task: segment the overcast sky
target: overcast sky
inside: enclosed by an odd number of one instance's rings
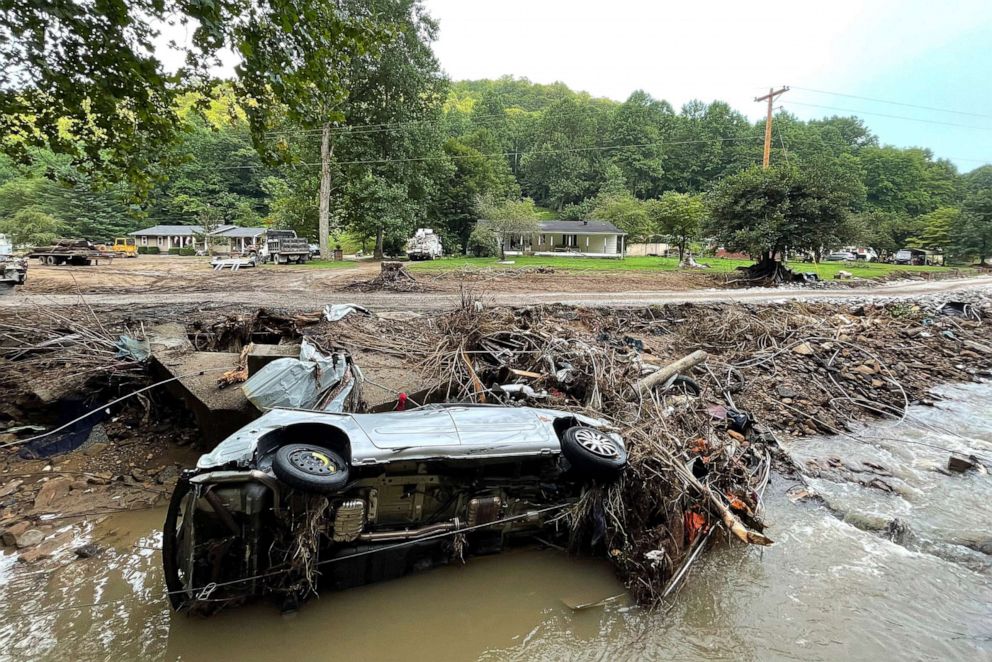
[[[724,100],[753,119],[762,115],[763,107],[752,100],[772,86],[794,86],[778,103],[801,118],[858,112],[886,144],[928,146],[939,156],[953,159],[963,171],[992,161],[992,0],[953,0],[944,3],[916,0],[841,0],[813,3],[796,0],[762,0],[758,2],[703,0],[676,2],[660,0],[425,0],[430,13],[441,23],[440,37],[434,48],[451,79],[495,78],[508,74],[544,83],[562,81],[574,89],[620,100],[639,88],[678,107],[689,99]],[[810,91],[818,90],[954,110],[966,115],[879,103]],[[878,115],[917,118],[927,123]]]

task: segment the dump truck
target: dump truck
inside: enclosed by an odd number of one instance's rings
[[[50,246],[36,248],[25,257],[39,259],[40,263],[52,266],[61,265],[88,266],[102,259],[108,261],[114,257],[113,253],[99,250],[95,245],[85,239],[63,239]]]
[[[267,230],[263,244],[250,253],[256,253],[262,262],[272,262],[276,264],[301,263],[310,260],[310,249],[308,241],[304,238],[298,238],[294,230]]]
[[[439,236],[431,229],[426,228],[416,229],[414,237],[410,238],[407,243],[406,250],[407,256],[411,261],[426,260],[431,260],[442,257],[443,253],[442,245]]]

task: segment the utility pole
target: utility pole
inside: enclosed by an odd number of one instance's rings
[[[763,161],[763,169],[769,168],[770,158],[771,140],[772,134],[771,130],[772,124],[773,102],[775,98],[790,90],[789,86],[784,86],[778,90],[770,89],[767,95],[755,98],[754,101],[758,102],[767,100],[767,111],[764,142]]]

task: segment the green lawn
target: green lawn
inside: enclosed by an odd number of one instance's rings
[[[408,265],[410,270],[436,273],[466,268],[501,268],[508,269],[545,266],[564,271],[675,271],[678,267],[678,258],[642,257],[630,257],[623,259],[521,256],[507,258],[514,264],[499,264],[495,258],[450,257],[432,261],[413,262]],[[921,267],[875,263],[848,265],[841,263],[828,262],[817,264],[796,263],[789,265],[797,271],[815,272],[823,279],[832,279],[838,271],[845,270],[857,277],[876,278],[895,272],[948,271],[946,267]],[[709,273],[733,272],[737,267],[751,265],[751,260],[712,258],[698,258],[699,263],[710,265]]]

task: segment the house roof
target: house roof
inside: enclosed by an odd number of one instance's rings
[[[626,236],[624,232],[609,222],[597,220],[580,221],[551,220],[537,221],[537,232],[573,234],[609,234]],[[478,220],[479,225],[484,226],[489,222],[485,220]]]
[[[211,234],[218,236],[231,237],[235,238],[242,237],[248,237],[252,238],[257,237],[265,233],[269,229],[262,227],[230,227],[225,229],[215,231]]]
[[[574,221],[554,220],[538,221],[538,225],[541,232],[559,232],[569,234],[608,234],[625,235],[625,233],[609,222],[598,220],[582,220]]]
[[[203,233],[203,227],[199,225],[157,225],[152,227],[132,232],[128,235],[135,236],[190,236]],[[229,224],[218,225],[218,229],[210,234],[216,235],[223,233],[236,227]]]

